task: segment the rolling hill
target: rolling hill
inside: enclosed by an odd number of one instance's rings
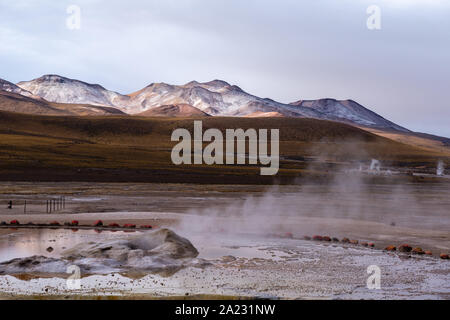
[[[356,167],[356,162],[370,163],[370,159],[377,158],[384,164],[408,168],[418,166],[434,167],[438,159],[450,159],[450,154],[427,150],[396,142],[343,123],[322,120],[295,118],[243,118],[201,117],[204,129],[217,128],[223,131],[229,128],[255,128],[280,129],[280,171],[276,177],[259,176],[259,165],[172,165],[170,154],[175,142],[171,142],[171,132],[177,128],[185,128],[193,132],[193,118],[152,118],[121,116],[107,116],[91,117],[30,115],[0,111],[0,181],[96,181],[127,182],[226,183],[257,184],[288,183],[300,178],[316,180],[331,172],[347,167]]]

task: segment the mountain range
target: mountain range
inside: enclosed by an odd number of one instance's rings
[[[108,90],[99,84],[92,84],[56,75],[45,75],[39,78],[14,84],[4,80],[0,80],[0,110],[5,110],[3,99],[24,99],[28,107],[11,110],[11,103],[6,110],[27,113],[33,113],[33,109],[30,104],[36,103],[36,113],[47,114],[80,114],[80,109],[83,115],[100,114],[126,114],[144,116],[220,116],[243,117],[291,117],[310,118],[343,122],[364,127],[405,132],[410,131],[390,121],[352,100],[321,99],[317,100],[301,100],[287,104],[249,94],[236,85],[232,85],[222,80],[216,80],[202,83],[195,81],[182,85],[174,85],[163,83],[153,83],[142,89],[129,94],[123,94]]]

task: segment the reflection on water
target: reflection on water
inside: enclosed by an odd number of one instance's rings
[[[117,231],[113,232],[109,231],[100,232],[95,230],[45,229],[19,229],[17,230],[2,230],[0,234],[0,262],[6,261],[17,258],[21,258],[36,255],[41,255],[49,257],[59,257],[62,251],[83,242],[99,242],[119,236],[129,235],[129,232]],[[53,250],[51,252],[47,251],[50,246]]]

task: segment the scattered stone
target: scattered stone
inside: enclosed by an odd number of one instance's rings
[[[403,244],[399,246],[398,250],[401,252],[408,253],[412,251],[412,247],[407,244]]]
[[[79,225],[79,221],[75,220],[74,220],[72,221],[71,222],[71,226],[78,226]]]
[[[432,256],[432,252],[430,251],[425,251],[425,255],[429,255]]]
[[[365,247],[368,247],[368,243],[366,242],[362,242],[361,245]]]
[[[360,242],[357,240],[350,240],[350,243],[356,245]]]
[[[338,238],[334,237],[332,239],[333,242],[340,242],[340,240]]]
[[[4,226],[8,224],[4,221],[2,221],[1,223],[0,221],[0,225]]]
[[[17,220],[12,220],[11,222],[10,220],[10,225],[20,225],[19,221]]]
[[[322,241],[323,239],[323,237],[319,235],[314,235],[312,238],[312,240],[317,241]]]
[[[60,226],[60,223],[56,221],[53,221],[48,224],[51,226]]]
[[[413,251],[410,251],[414,254],[422,255],[426,253],[421,249],[423,248],[418,247],[411,250]]]
[[[69,222],[64,222],[64,226],[71,226],[71,223]]]
[[[124,226],[122,227],[127,228],[136,228],[136,225],[132,224],[124,224]]]
[[[384,249],[387,251],[396,251],[397,250],[396,246],[391,245],[389,246],[388,246]]]
[[[150,225],[141,225],[140,228],[145,229],[152,229],[152,226]]]
[[[445,253],[441,254],[440,253],[440,258],[443,259],[448,260],[449,259],[449,255],[447,254],[443,254]]]
[[[368,243],[368,246],[372,248],[375,247],[375,244],[371,242],[372,243]]]
[[[326,241],[331,242],[331,238],[328,236],[324,236],[323,239],[323,241]]]
[[[45,250],[50,253],[54,250],[52,247],[49,247]]]
[[[350,243],[350,239],[348,238],[343,238],[342,241],[344,243]]]

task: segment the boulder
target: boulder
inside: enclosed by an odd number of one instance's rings
[[[384,249],[387,251],[396,251],[397,250],[396,246],[392,245],[388,246]]]
[[[104,225],[103,224],[102,220],[97,220],[94,224],[95,227],[99,227]]]
[[[441,255],[440,253],[440,258],[443,259],[448,260],[449,259],[449,255],[447,254],[442,253]]]
[[[426,253],[421,249],[423,248],[418,247],[411,250],[411,251],[413,254],[422,255]]]
[[[408,253],[412,251],[412,247],[407,244],[403,244],[399,246],[398,249],[401,252]]]

